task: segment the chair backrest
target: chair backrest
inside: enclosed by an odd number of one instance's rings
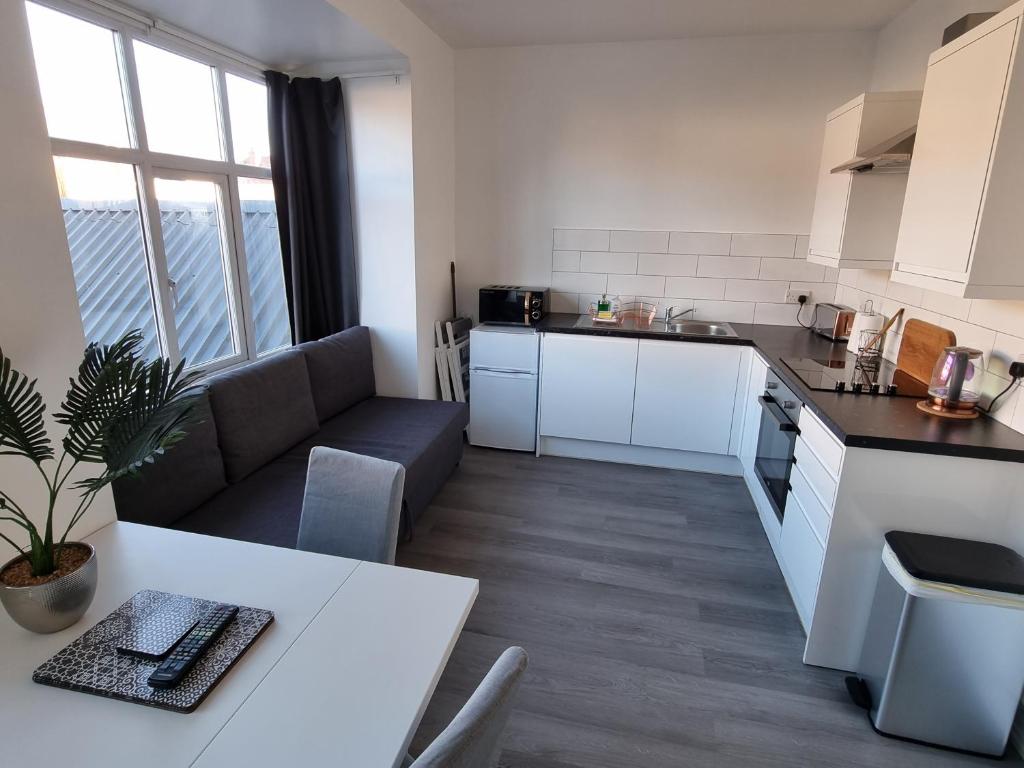
[[[528,663],[528,656],[521,647],[511,647],[504,652],[466,703],[449,725],[420,756],[412,762],[411,768],[492,768],[496,766],[501,750],[501,737],[510,715],[514,698]]]
[[[405,470],[401,464],[330,448],[319,446],[313,448],[310,455],[297,543],[297,549],[386,564],[394,563],[404,486]]]

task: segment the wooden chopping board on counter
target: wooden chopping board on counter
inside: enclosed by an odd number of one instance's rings
[[[896,364],[897,370],[894,376],[894,383],[905,393],[926,395],[928,386],[935,364],[946,347],[957,345],[955,333],[948,329],[917,319],[910,319],[904,324],[901,342]]]

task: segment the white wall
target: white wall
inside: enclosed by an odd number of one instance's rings
[[[665,230],[770,233],[808,233],[826,113],[864,90],[871,73],[875,37],[869,33],[858,34],[716,38],[638,43],[545,46],[458,51],[456,56],[457,242],[461,304],[476,313],[475,289],[491,281],[549,283],[553,228]]]
[[[360,321],[371,329],[377,390],[379,395],[413,397],[418,395],[416,298],[411,93],[410,78],[404,75],[349,79],[344,82],[350,130],[357,255],[359,266]]]
[[[879,34],[877,54],[870,88],[878,91],[919,90],[923,87],[928,56],[941,45],[943,30],[953,22],[971,12],[1000,11],[1011,5],[1014,0],[918,0],[914,4],[885,27]]]
[[[18,369],[37,379],[50,415],[62,401],[68,378],[73,375],[85,344],[43,112],[31,50],[24,6],[21,2],[0,2],[0,92],[4,101],[0,114],[0,151],[2,155],[0,183],[0,345]],[[45,512],[42,480],[27,461],[5,457],[0,458],[0,490],[9,494],[39,522]],[[112,499],[108,491],[100,495],[88,516],[79,525],[74,536],[83,536],[114,519]],[[66,525],[67,513],[77,498],[68,492],[59,517]],[[50,422],[50,433],[57,447],[64,431]],[[2,532],[23,542],[20,529],[5,526]],[[0,552],[9,549],[7,544],[0,541]],[[0,561],[16,554],[11,550]]]
[[[421,398],[436,398],[437,388],[433,350],[434,344],[433,323],[448,316],[450,312],[448,264],[454,257],[454,184],[455,151],[454,136],[454,54],[450,47],[398,0],[330,0],[332,4],[403,53],[409,60],[412,79],[412,134],[415,204],[415,265],[418,393]]]

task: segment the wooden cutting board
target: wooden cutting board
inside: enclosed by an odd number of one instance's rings
[[[900,347],[897,359],[897,368],[916,380],[925,384],[929,382],[936,362],[946,347],[956,345],[956,336],[951,330],[917,319],[910,319],[904,325]]]

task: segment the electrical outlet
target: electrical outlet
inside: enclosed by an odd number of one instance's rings
[[[802,296],[806,297],[806,301],[804,303],[808,304],[811,303],[811,292],[806,290],[801,290],[791,289],[787,291],[786,298],[786,303],[795,304],[800,304],[800,297]]]

